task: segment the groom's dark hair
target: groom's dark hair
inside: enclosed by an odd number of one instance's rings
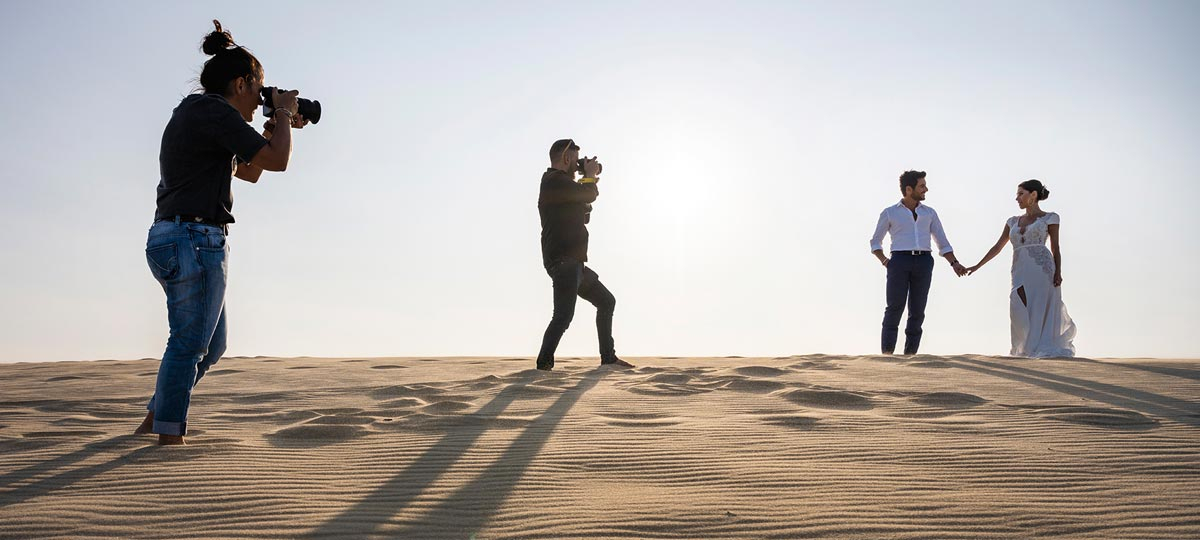
[[[904,172],[899,178],[902,195],[906,195],[905,187],[909,187],[916,188],[919,180],[926,177],[926,172],[922,171],[909,170]]]

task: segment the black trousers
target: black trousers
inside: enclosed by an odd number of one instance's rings
[[[612,320],[615,309],[616,300],[609,290],[600,282],[597,274],[582,263],[571,259],[564,259],[553,264],[546,269],[553,282],[553,316],[545,332],[536,365],[541,368],[553,367],[555,351],[563,335],[573,320],[577,297],[588,301],[597,308],[596,322],[601,360],[615,358],[615,348],[612,333]]]
[[[887,268],[886,295],[886,306],[882,326],[882,353],[889,354],[894,352],[898,337],[898,327],[907,300],[908,316],[905,332],[906,338],[904,354],[916,354],[919,348],[922,335],[922,326],[933,272],[934,260],[930,253],[914,255],[909,252],[893,252]]]

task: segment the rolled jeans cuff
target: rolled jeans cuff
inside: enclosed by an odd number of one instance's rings
[[[157,434],[183,436],[186,434],[186,422],[169,422],[156,420],[154,421],[152,431]]]

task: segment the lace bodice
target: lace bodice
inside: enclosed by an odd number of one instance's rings
[[[1019,223],[1021,216],[1011,217],[1008,221],[1010,239],[1015,249],[1033,245],[1045,245],[1048,235],[1048,225],[1059,223],[1059,216],[1055,213],[1049,212],[1022,228]]]

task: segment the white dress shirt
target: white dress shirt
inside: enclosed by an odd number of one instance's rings
[[[874,233],[870,241],[871,250],[882,250],[882,242],[886,232],[891,234],[891,251],[932,251],[930,239],[931,233],[939,248],[939,255],[944,255],[953,251],[944,231],[941,221],[934,209],[920,203],[916,208],[916,217],[914,221],[913,212],[901,203],[885,208],[881,213]]]

